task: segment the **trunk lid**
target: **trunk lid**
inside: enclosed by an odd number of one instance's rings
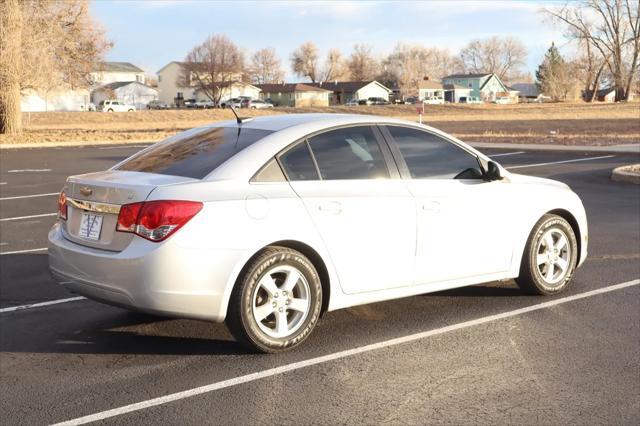
[[[137,202],[145,201],[156,187],[198,181],[194,178],[138,172],[115,170],[103,171],[69,177],[63,189],[67,197],[67,221],[61,221],[65,238],[78,244],[95,248],[113,251],[120,251],[127,247],[133,238],[133,234],[116,231],[118,213],[121,205]]]

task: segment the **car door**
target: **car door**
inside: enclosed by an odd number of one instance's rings
[[[377,128],[367,125],[335,129],[310,136],[279,156],[280,163],[293,189],[302,199],[330,254],[332,261],[336,268],[343,291],[349,294],[373,291],[412,284],[416,241],[416,216],[415,201],[400,177],[386,145],[382,140]]]
[[[411,192],[416,199],[417,231],[417,246],[415,276],[415,284],[419,284],[485,276],[506,271],[510,266],[513,249],[512,232],[510,225],[510,208],[505,183],[500,181],[487,182],[483,178],[482,168],[476,155],[439,135],[416,128],[388,125],[381,130],[388,140]]]

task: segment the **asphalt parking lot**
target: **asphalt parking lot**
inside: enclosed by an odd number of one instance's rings
[[[512,282],[494,283],[369,305],[326,314],[304,346],[293,352],[271,356],[249,354],[233,341],[223,325],[148,316],[80,299],[54,284],[47,272],[46,233],[55,220],[56,195],[68,175],[105,169],[141,148],[132,146],[3,150],[0,154],[0,415],[4,424],[41,424],[74,420],[121,424],[320,424],[439,423],[462,424],[493,423],[544,424],[639,424],[640,415],[640,186],[609,180],[612,168],[640,161],[637,155],[483,150],[514,172],[556,179],[569,184],[583,199],[589,219],[589,257],[565,293],[549,298],[524,295]]]

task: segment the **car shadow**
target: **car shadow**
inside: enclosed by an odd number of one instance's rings
[[[530,297],[530,295],[522,291],[513,281],[508,284],[506,283],[498,283],[484,284],[464,287],[432,293],[425,294],[422,296],[427,296],[436,297],[440,296],[445,297],[466,297],[479,298],[512,297]]]

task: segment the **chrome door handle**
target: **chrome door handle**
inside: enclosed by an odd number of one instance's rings
[[[342,211],[342,205],[341,203],[336,201],[332,201],[332,202],[323,203],[318,206],[318,209],[320,212],[332,214],[340,214]]]

